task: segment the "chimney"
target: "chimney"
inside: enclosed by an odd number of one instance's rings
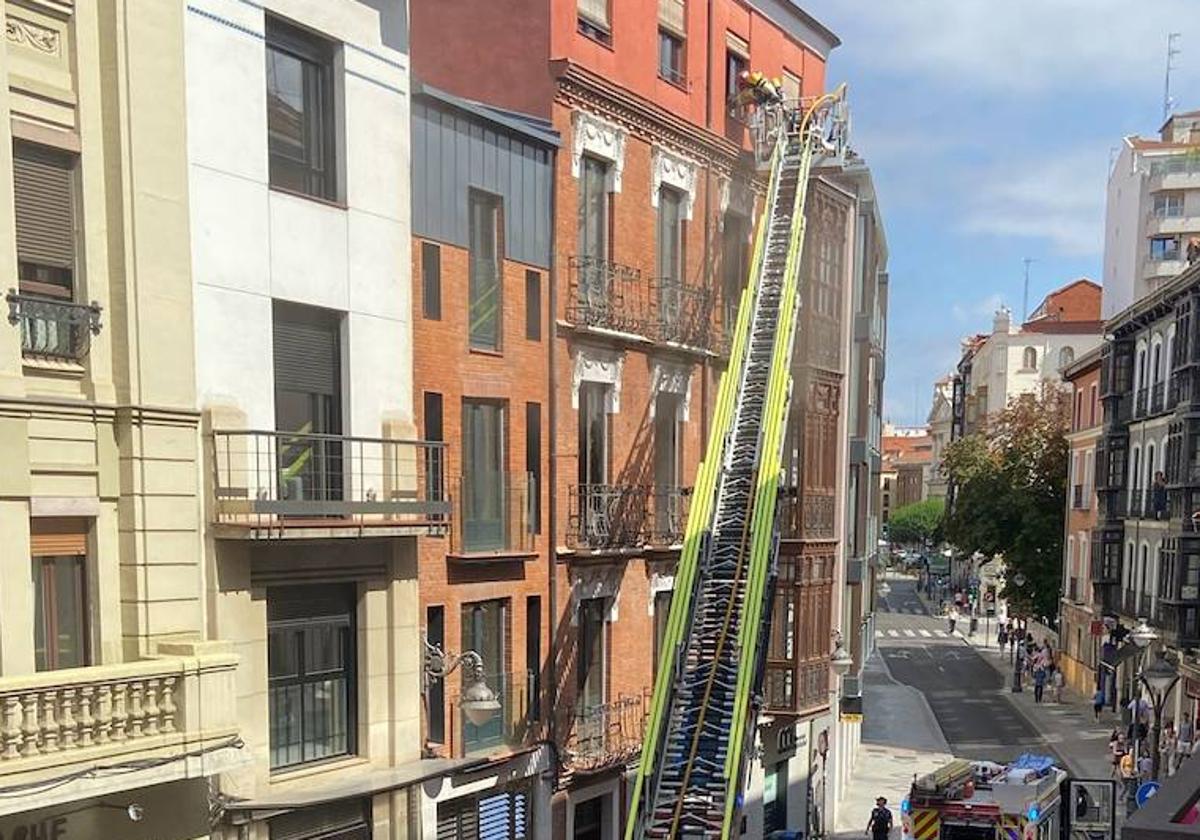
[[[1001,306],[996,312],[994,316],[993,327],[993,334],[1001,333],[1008,334],[1011,327],[1011,312],[1007,307]]]

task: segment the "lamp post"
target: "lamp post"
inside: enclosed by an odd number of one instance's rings
[[[446,652],[426,639],[424,643],[425,649],[425,660],[424,667],[427,677],[444,678],[460,667],[464,667],[467,683],[460,696],[459,707],[473,726],[484,726],[502,709],[495,692],[486,684],[483,658],[476,651],[470,650],[457,655]]]
[[[1142,682],[1150,692],[1153,706],[1154,718],[1152,733],[1152,780],[1159,780],[1161,759],[1160,746],[1163,706],[1169,693],[1179,679],[1179,674],[1175,665],[1166,658],[1165,651],[1159,649],[1155,661],[1143,670],[1140,676]]]

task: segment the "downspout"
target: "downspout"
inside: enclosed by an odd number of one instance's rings
[[[548,480],[549,492],[548,505],[548,628],[549,632],[548,657],[546,672],[548,683],[546,720],[552,723],[557,702],[557,669],[556,649],[558,608],[557,601],[557,537],[558,533],[557,476],[557,278],[556,224],[558,149],[551,152],[550,217],[550,245],[548,279],[549,340],[548,353],[548,422],[547,437],[549,445]]]

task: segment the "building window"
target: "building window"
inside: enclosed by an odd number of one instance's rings
[[[490,838],[530,838],[530,807],[528,790],[514,790],[511,782],[504,792],[461,796],[439,802],[436,811],[437,815],[436,838],[466,838],[486,840]]]
[[[1022,366],[1025,371],[1036,370],[1037,366],[1037,352],[1035,348],[1031,347],[1026,347],[1023,352]]]
[[[1064,368],[1074,362],[1074,352],[1073,348],[1068,346],[1061,349],[1059,353],[1059,369]]]
[[[682,538],[684,514],[680,492],[682,465],[682,436],[681,421],[683,396],[679,394],[660,392],[655,397],[654,438],[654,508],[655,540],[663,544],[673,544]]]
[[[587,540],[605,540],[611,534],[609,487],[609,430],[607,407],[611,386],[601,383],[585,382],[580,385],[578,424],[578,475],[581,535]]]
[[[507,707],[509,699],[508,646],[509,631],[508,620],[509,602],[507,598],[465,604],[462,608],[462,651],[476,651],[482,659],[485,679],[500,701]],[[467,753],[488,750],[502,744],[504,739],[506,712],[502,711],[479,727],[462,717],[463,744]],[[461,687],[466,688],[472,675],[464,672]]]
[[[530,402],[526,404],[525,426],[526,430],[526,470],[529,484],[527,489],[529,506],[528,521],[531,532],[535,534],[541,533],[540,494],[542,480],[541,461],[542,437],[541,428],[541,403]]]
[[[440,246],[433,243],[423,242],[421,248],[422,300],[423,317],[430,320],[441,320],[441,278],[440,261],[441,251]]]
[[[38,671],[44,671],[85,666],[88,662],[88,639],[86,613],[85,558],[77,553],[55,556],[33,556],[33,567],[35,642],[35,666]]]
[[[667,336],[676,337],[681,323],[681,312],[684,276],[686,272],[684,261],[684,193],[665,186],[659,189],[656,238],[659,318]]]
[[[527,270],[525,274],[525,336],[528,341],[541,341],[541,273],[534,270]]]
[[[443,677],[430,676],[427,671],[427,739],[433,743],[445,743],[445,681]],[[426,639],[432,645],[440,649],[445,650],[445,611],[442,605],[426,607]]]
[[[469,199],[470,276],[469,281],[469,339],[472,349],[500,350],[502,251],[503,236],[502,199],[498,196],[471,189]]]
[[[443,395],[436,392],[424,392],[423,400],[424,440],[431,442],[444,442],[443,413]],[[430,501],[440,501],[445,498],[444,490],[441,486],[443,473],[442,466],[444,450],[437,447],[427,447],[425,451],[426,499]]]
[[[1097,421],[1098,399],[1098,386],[1093,384],[1090,391],[1090,421],[1089,425],[1095,426]]]
[[[1155,237],[1150,239],[1150,260],[1155,261],[1180,260],[1180,240],[1178,236],[1169,236],[1167,237]]]
[[[684,43],[682,38],[675,33],[659,28],[659,64],[658,73],[661,78],[677,86],[684,86],[686,82],[683,65],[683,57]]]
[[[725,216],[722,234],[722,287],[723,309],[722,317],[727,336],[731,337],[743,288],[748,281],[749,261],[749,240],[750,222],[745,216],[730,212]]]
[[[268,590],[268,681],[270,728],[270,767],[275,770],[354,753],[355,747],[356,688],[355,591],[353,585],[276,587]]]
[[[609,164],[584,154],[581,159],[578,218],[579,222],[579,234],[578,251],[580,256],[595,261],[607,260],[609,251],[609,223],[608,219],[609,199],[607,188]]]
[[[1184,215],[1184,194],[1180,192],[1160,192],[1154,196],[1152,213],[1156,218],[1176,218]]]
[[[577,0],[577,26],[580,33],[605,45],[611,45],[612,41],[611,26],[609,12],[609,0]]]
[[[269,840],[371,840],[371,808],[369,800],[342,800],[318,806],[294,810],[268,819]]]
[[[739,80],[748,67],[748,60],[741,54],[731,50],[727,52],[726,71],[726,103],[732,103],[739,92]]]
[[[579,803],[574,806],[573,820],[573,835],[572,840],[607,840],[612,834],[613,829],[610,827],[611,803],[612,794],[604,794]]]
[[[791,102],[798,102],[802,96],[802,81],[801,77],[785,69],[781,77],[782,83],[782,94],[785,100]]]
[[[68,300],[72,299],[76,254],[75,235],[75,158],[53,149],[17,141],[13,146],[14,204],[19,287],[21,292]]]
[[[335,114],[333,80],[334,44],[307,31],[267,14],[266,21],[266,84],[269,151],[269,178],[271,186],[322,199],[333,200],[337,197],[335,140]]]
[[[656,677],[664,647],[670,608],[673,592],[669,590],[663,590],[654,593],[653,607],[654,611],[654,629],[653,670],[651,675],[652,679]]]
[[[464,543],[467,551],[496,551],[508,547],[508,524],[506,515],[504,476],[505,454],[505,406],[502,402],[464,399],[463,403],[462,454],[464,468],[462,483],[462,508]]]
[[[579,641],[578,674],[579,708],[582,715],[606,702],[606,690],[607,640],[606,635],[606,600],[602,598],[592,598],[579,601],[578,625]]]
[[[526,598],[526,661],[529,720],[538,720],[540,715],[541,663],[541,596],[533,595]]]

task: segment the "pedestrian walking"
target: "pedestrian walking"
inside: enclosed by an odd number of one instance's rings
[[[1092,697],[1092,701],[1094,720],[1098,722],[1105,703],[1105,694],[1102,688],[1097,688]]]
[[[876,798],[876,804],[871,812],[865,833],[875,840],[887,840],[893,825],[893,818],[890,810],[886,807],[887,799],[881,796]]]
[[[1000,623],[998,630],[998,645],[1002,654],[1008,643],[1008,629],[1006,623]]]
[[[957,606],[952,605],[947,613],[949,632],[952,636],[954,634],[957,621],[959,617],[959,612]]]
[[[1113,777],[1119,780],[1121,777],[1121,771],[1122,761],[1126,754],[1124,735],[1115,727],[1110,736],[1108,744],[1111,758]]]
[[[1176,754],[1175,759],[1176,771],[1183,761],[1192,753],[1194,741],[1194,728],[1190,715],[1184,714],[1177,730]]]
[[[1034,680],[1034,695],[1035,703],[1041,704],[1043,697],[1047,676],[1046,669],[1039,667],[1034,670],[1033,678]]]
[[[1065,679],[1061,669],[1053,668],[1050,679],[1054,695],[1054,701],[1057,705],[1062,703],[1062,695],[1065,682]]]
[[[1172,719],[1166,719],[1160,739],[1160,767],[1163,773],[1168,776],[1173,775],[1174,769],[1175,753],[1177,749],[1177,733]]]

